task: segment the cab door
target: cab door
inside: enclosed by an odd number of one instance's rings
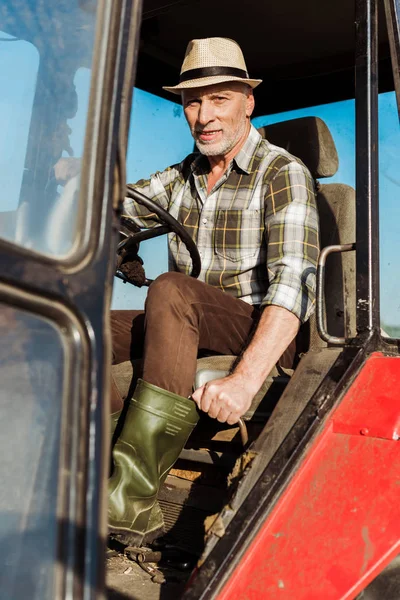
[[[40,599],[102,597],[104,588],[105,501],[108,437],[108,390],[110,354],[108,315],[112,285],[118,209],[124,193],[124,162],[141,0],[31,0],[3,0],[0,7],[0,270],[0,543],[0,585],[2,597]]]

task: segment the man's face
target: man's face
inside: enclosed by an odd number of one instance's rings
[[[185,115],[193,137],[200,152],[207,156],[224,156],[230,152],[246,134],[247,126],[254,107],[254,100],[251,88],[245,84],[233,82],[229,82],[201,88],[195,88],[182,91],[182,99]]]

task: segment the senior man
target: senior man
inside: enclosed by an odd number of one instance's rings
[[[289,153],[264,141],[250,122],[254,106],[253,89],[262,81],[249,78],[241,49],[234,41],[223,38],[192,40],[187,47],[178,86],[163,88],[181,96],[185,116],[199,152],[188,156],[183,162],[132,186],[157,202],[182,223],[197,244],[202,258],[202,268],[198,280],[189,277],[191,262],[187,250],[173,234],[169,240],[170,272],[162,275],[150,286],[144,313],[137,311],[113,311],[112,318],[114,364],[139,355],[143,356],[143,380],[139,382],[130,403],[122,431],[114,448],[114,471],[110,481],[109,525],[111,533],[126,543],[140,544],[155,537],[163,530],[162,514],[156,499],[159,488],[176,459],[198,419],[198,409],[223,422],[234,424],[247,410],[266,377],[294,340],[300,324],[308,319],[314,307],[316,261],[318,257],[318,223],[313,179],[304,165]],[[215,353],[241,355],[233,372],[192,392],[198,350]],[[156,225],[153,214],[127,198],[123,210],[143,228]],[[118,414],[122,404],[117,387],[113,383],[112,410]]]

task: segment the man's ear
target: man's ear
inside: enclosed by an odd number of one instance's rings
[[[252,89],[249,90],[246,100],[246,117],[250,118],[254,110],[255,105],[255,101]]]

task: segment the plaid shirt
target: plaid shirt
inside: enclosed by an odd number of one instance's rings
[[[199,279],[251,304],[260,305],[278,305],[292,312],[303,322],[308,319],[314,308],[316,264],[319,252],[318,231],[318,218],[315,199],[314,181],[306,167],[296,158],[284,150],[269,143],[252,126],[247,140],[222,177],[207,196],[207,176],[210,169],[208,159],[200,154],[191,154],[184,161],[131,186],[139,190],[171,213],[187,230],[197,245],[202,259],[202,268]],[[173,234],[169,234],[169,269],[190,274],[191,261],[184,244]],[[127,198],[124,203],[124,213],[132,217],[140,227],[151,227],[158,224],[154,214]]]

